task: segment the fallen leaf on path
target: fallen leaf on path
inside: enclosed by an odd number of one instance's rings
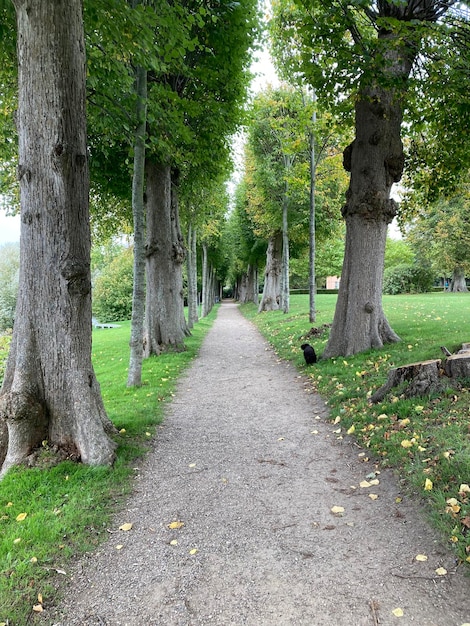
[[[35,612],[43,612],[44,610],[42,604],[36,604],[38,605],[33,605],[32,610]]]
[[[341,417],[340,416],[336,416],[334,422],[333,420],[333,424],[337,424],[341,421]]]
[[[191,555],[195,555],[198,551],[198,549],[196,548],[194,548],[190,550],[189,553]]]
[[[443,567],[442,567],[435,569],[435,573],[439,576],[443,576],[447,574],[447,570]]]
[[[196,463],[193,463],[189,464],[189,467],[192,468],[196,467]]]
[[[355,426],[353,425],[347,430],[347,434],[350,435],[354,433],[355,431]]]
[[[370,499],[373,500],[377,500],[379,496],[376,494],[371,493],[369,494],[368,494]]]
[[[124,547],[122,546],[124,545],[120,544],[115,546],[116,550],[120,550]]]
[[[286,439],[284,437],[280,437],[279,436],[278,441],[283,441]]]
[[[426,555],[422,554],[417,554],[415,558],[417,561],[424,562],[428,560],[428,557]]]
[[[179,529],[183,527],[184,526],[184,522],[180,521],[174,521],[169,524],[168,523],[168,528],[171,529]]]
[[[178,545],[178,541],[175,539],[174,539],[170,541],[170,545],[173,546],[174,546]]]
[[[363,488],[367,488],[371,486],[371,483],[365,480],[364,480],[360,482],[360,487]]]
[[[314,430],[310,432],[312,433],[310,434],[318,434],[318,430]]]
[[[344,507],[338,506],[334,506],[331,508],[331,512],[335,515],[342,516],[342,515],[344,512]]]
[[[376,478],[370,481],[370,485],[371,485],[375,486],[380,484],[380,483],[379,479]]]
[[[119,527],[119,530],[126,531],[128,531],[132,529],[133,525],[132,523],[125,523]]]
[[[397,617],[402,617],[404,614],[402,609],[400,608],[396,608],[391,612]]]

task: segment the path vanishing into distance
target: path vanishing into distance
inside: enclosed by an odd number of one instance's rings
[[[223,303],[198,355],[181,380],[148,456],[136,471],[135,490],[110,527],[109,540],[77,563],[65,591],[62,605],[41,615],[41,621],[58,626],[243,626],[410,626],[459,626],[470,623],[470,579],[427,523],[418,502],[406,495],[392,471],[380,471],[370,488],[360,487],[361,481],[374,479],[376,467],[350,438],[339,440],[323,399],[310,391],[306,380],[293,366],[280,361],[263,338],[233,303]],[[118,530],[123,523],[133,524],[130,531]],[[427,562],[416,561],[417,554],[427,555]],[[332,513],[333,507],[343,507],[344,513]],[[440,567],[448,571],[444,576],[435,573]]]

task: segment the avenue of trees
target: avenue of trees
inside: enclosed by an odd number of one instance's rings
[[[283,84],[250,97],[250,64],[260,30],[256,0],[187,0],[165,4],[141,0],[0,0],[2,47],[0,134],[3,140],[0,191],[12,206],[19,201],[22,221],[19,266],[4,279],[18,293],[15,310],[6,289],[0,292],[2,324],[14,323],[11,347],[0,396],[0,464],[3,473],[26,457],[45,440],[93,465],[112,463],[114,456],[113,426],[106,414],[91,361],[92,285],[96,296],[94,311],[100,317],[131,317],[129,385],[140,385],[142,359],[169,350],[184,350],[184,341],[201,314],[205,316],[225,285],[241,302],[255,301],[260,311],[278,309],[288,312],[291,286],[309,287],[311,322],[315,316],[315,285],[331,273],[341,276],[336,312],[324,357],[345,356],[399,340],[383,313],[384,268],[406,275],[403,260],[423,270],[420,275],[449,277],[453,289],[464,290],[470,259],[466,226],[469,209],[469,123],[469,18],[467,4],[440,0],[308,0],[275,0],[269,26],[270,47]],[[236,191],[229,197],[226,184],[232,172],[231,139],[242,125],[246,132],[242,171]],[[406,238],[402,244],[387,243],[387,227],[397,216]],[[112,241],[126,233],[133,248],[112,250]],[[404,184],[402,207],[393,198],[394,185]],[[106,308],[107,304],[119,295],[128,308]],[[91,271],[93,237],[96,274]],[[14,267],[14,254],[6,265]]]

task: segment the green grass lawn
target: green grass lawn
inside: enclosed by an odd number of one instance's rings
[[[137,459],[146,453],[149,443],[163,417],[163,408],[173,395],[178,378],[197,353],[204,337],[215,318],[216,308],[212,313],[197,324],[191,337],[186,339],[186,352],[164,354],[144,360],[143,387],[132,389],[126,387],[129,352],[130,323],[122,323],[119,328],[95,330],[93,336],[93,361],[108,414],[120,432],[116,437],[118,443],[117,460],[113,468],[92,468],[70,462],[53,465],[53,455],[46,442],[41,457],[42,466],[31,469],[17,468],[10,471],[0,483],[0,625],[21,626],[32,623],[35,614],[50,605],[55,598],[58,580],[67,575],[71,561],[83,552],[93,550],[108,534],[106,529],[113,513],[119,508],[132,486],[133,467]],[[0,367],[3,372],[8,340],[0,343]]]
[[[470,294],[433,293],[418,295],[384,296],[385,312],[393,328],[403,340],[399,343],[387,345],[383,350],[373,350],[350,357],[326,360],[309,367],[305,367],[300,344],[304,342],[312,326],[319,329],[332,322],[336,299],[335,295],[319,295],[316,300],[317,320],[313,325],[308,322],[308,296],[292,296],[290,313],[271,312],[258,315],[254,304],[241,307],[244,314],[254,321],[282,358],[291,360],[311,381],[312,385],[328,402],[337,437],[353,436],[378,465],[397,469],[404,480],[408,490],[424,500],[432,520],[462,563],[470,563],[470,495],[467,488],[470,483],[470,380],[464,380],[456,387],[450,387],[434,397],[404,399],[400,389],[394,391],[379,404],[371,405],[367,398],[385,382],[391,367],[444,356],[439,346],[446,346],[452,353],[470,339]],[[308,339],[320,356],[330,333],[327,327],[320,337]]]

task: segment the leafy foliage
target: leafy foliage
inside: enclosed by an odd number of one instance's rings
[[[133,258],[132,249],[129,248],[124,250],[107,265],[95,281],[93,292],[93,313],[100,321],[105,322],[121,321],[130,319],[132,310],[133,268]]]
[[[425,267],[415,264],[411,265],[401,264],[385,270],[384,275],[383,290],[385,294],[394,295],[406,293],[425,293],[430,292],[435,280],[435,273],[429,266]]]

